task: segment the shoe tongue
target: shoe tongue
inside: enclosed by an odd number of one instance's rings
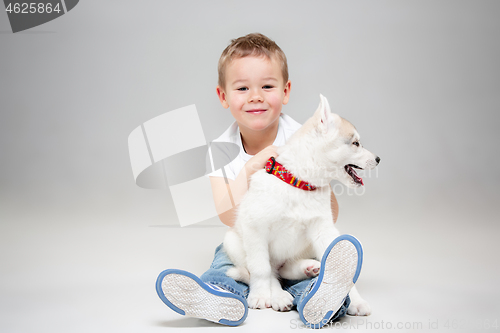
[[[230,292],[216,285],[210,283],[206,283],[210,288],[217,291],[228,292]]]

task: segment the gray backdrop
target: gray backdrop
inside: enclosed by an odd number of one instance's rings
[[[173,329],[195,330],[199,327],[221,328],[216,324],[180,316],[163,305],[153,290],[157,274],[165,268],[182,268],[199,275],[206,270],[225,231],[216,218],[193,227],[179,228],[169,191],[139,189],[133,182],[126,139],[133,129],[153,117],[190,104],[196,104],[208,142],[219,136],[233,120],[228,110],[221,108],[215,92],[218,56],[232,38],[258,31],[274,39],[287,55],[292,86],[290,102],[282,110],[303,124],[318,106],[320,92],[328,98],[333,110],[357,126],[365,146],[382,158],[377,171],[365,178],[365,194],[339,193],[339,230],[356,235],[364,244],[365,260],[358,288],[373,307],[373,315],[366,319],[344,318],[341,323],[357,323],[363,329],[386,322],[412,330],[409,323],[420,323],[423,329],[449,328],[469,331],[489,325],[499,318],[498,215],[499,211],[498,134],[500,98],[500,2],[496,1],[138,1],[86,1],[56,20],[24,32],[12,34],[5,11],[0,12],[0,330],[7,332],[163,331]],[[267,310],[251,311],[242,329],[292,329],[298,313],[280,314]]]

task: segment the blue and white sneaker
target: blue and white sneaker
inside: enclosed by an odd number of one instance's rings
[[[163,302],[173,310],[180,314],[192,317],[204,319],[226,325],[235,326],[239,325],[246,319],[248,312],[248,306],[246,300],[242,297],[211,284],[205,283],[192,273],[186,271],[175,269],[167,269],[158,276],[156,283],[156,288],[158,295]]]
[[[357,280],[362,266],[362,247],[359,241],[354,237],[350,235],[341,235],[334,240],[329,246],[322,257],[320,272],[315,283],[309,292],[303,299],[297,308],[301,319],[307,327],[316,328],[320,328],[326,324],[334,316],[344,303],[349,292]]]

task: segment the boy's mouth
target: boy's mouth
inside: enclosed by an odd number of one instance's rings
[[[254,109],[252,110],[248,110],[245,112],[252,114],[261,114],[267,111],[266,109]]]

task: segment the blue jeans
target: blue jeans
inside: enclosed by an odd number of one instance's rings
[[[236,281],[226,275],[226,271],[230,268],[234,266],[225,251],[221,243],[216,249],[214,259],[210,267],[200,278],[203,282],[213,284],[233,293],[241,296],[247,299],[249,292],[249,286],[245,283]],[[289,292],[294,297],[293,304],[296,307],[309,292],[312,288],[317,278],[316,277],[303,280],[289,280],[283,279],[282,282],[283,289]],[[332,318],[332,321],[345,315],[350,302],[348,294],[343,305]]]

